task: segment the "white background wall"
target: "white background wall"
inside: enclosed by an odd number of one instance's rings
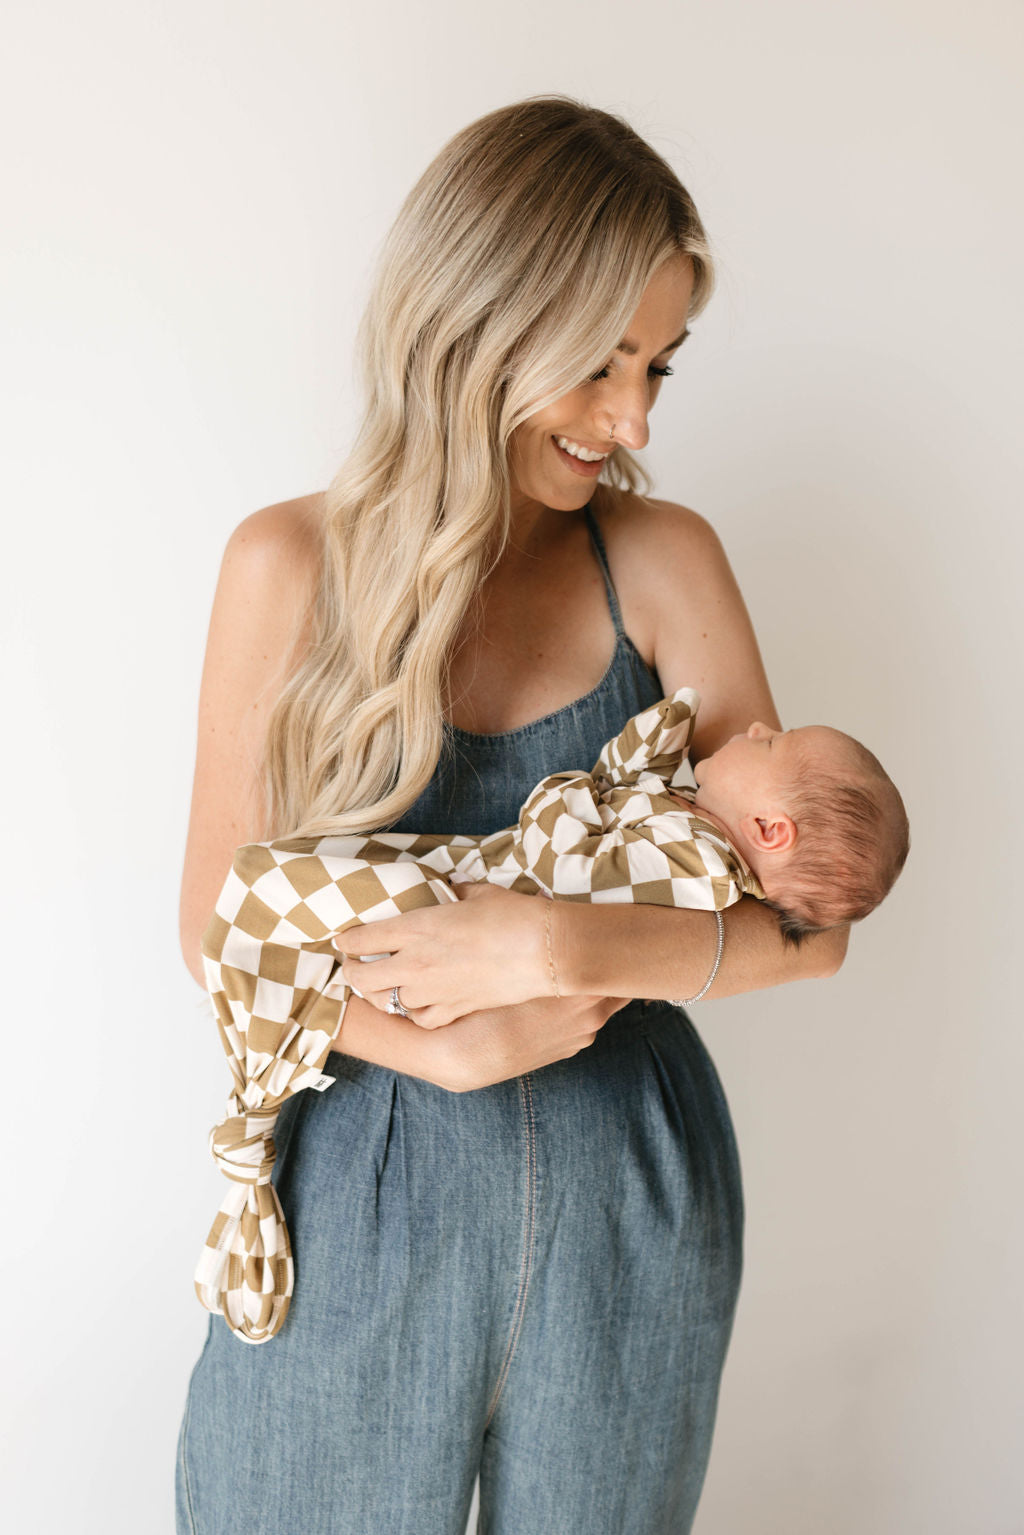
[[[356,7],[324,0],[15,2],[0,91],[9,234],[0,294],[4,330],[6,722],[5,928],[6,1176],[4,1448],[12,1530],[169,1533],[175,1432],[206,1319],[191,1294],[192,1267],[221,1192],[205,1141],[227,1086],[216,1034],[177,950],[176,903],[190,787],[199,670],[218,559],[231,527],[257,506],[324,485],[353,425],[350,346],[375,248],[404,193],[445,137],[485,110],[542,90],[566,91],[625,114],[682,171],[716,244],[724,281],[656,411],[651,458],[661,494],[699,507],[719,528],[750,604],[785,721],[833,720],[869,741],[906,792],[915,846],[901,885],[856,939],[840,977],[696,1009],[730,1094],[744,1158],[749,1211],[747,1273],[698,1535],[961,1535],[1020,1533],[1021,1340],[1019,867],[1021,481],[1020,80],[1024,8],[1014,0],[709,3],[524,0],[504,15],[466,0]]]

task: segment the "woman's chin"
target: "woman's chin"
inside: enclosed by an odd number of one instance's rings
[[[567,512],[578,511],[588,504],[593,494],[593,484],[581,480],[574,485],[559,484],[552,479],[542,484],[538,481],[526,487],[513,486],[511,490],[511,507],[513,515],[531,507]]]

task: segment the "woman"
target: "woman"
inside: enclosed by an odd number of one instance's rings
[[[392,957],[344,966],[367,1000],[353,999],[326,1069],[335,1085],[290,1101],[280,1119],[275,1179],[296,1251],[296,1295],[281,1335],[253,1349],[215,1319],[192,1379],[178,1450],[178,1529],[204,1533],[461,1535],[479,1470],[482,1530],[523,1535],[688,1530],[702,1482],[740,1274],[742,1203],[731,1124],[713,1067],[684,1013],[661,1000],[698,993],[713,967],[716,933],[711,915],[647,907],[558,905],[482,886],[456,905],[404,916],[344,945]],[[687,683],[702,693],[696,758],[757,719],[778,724],[750,623],[716,535],[694,512],[636,494],[650,409],[712,284],[706,239],[692,202],[668,166],[620,120],[561,98],[539,98],[490,114],[455,137],[414,187],[388,239],[362,332],[368,407],[355,449],[329,493],[257,512],[231,535],[217,589],[201,692],[199,748],[182,899],[182,949],[202,984],[199,937],[237,845],[274,836],[376,828],[487,833],[515,820],[522,797],[544,773],[590,764],[631,714]],[[747,899],[727,915],[725,954],[710,994],[726,995],[837,969],[843,933],[787,949],[771,913]]]

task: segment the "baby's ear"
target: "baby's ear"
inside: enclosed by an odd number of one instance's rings
[[[775,853],[789,851],[796,843],[796,826],[792,819],[783,812],[776,812],[772,815],[760,816],[750,814],[743,817],[741,823],[741,830],[752,846],[760,852]]]

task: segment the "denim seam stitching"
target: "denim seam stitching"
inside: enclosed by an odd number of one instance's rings
[[[518,1289],[510,1337],[496,1387],[489,1406],[484,1428],[490,1424],[506,1383],[520,1332],[525,1311],[525,1302],[531,1276],[535,1234],[536,1191],[535,1121],[534,1117],[531,1079],[528,1073],[518,1079],[526,1132],[527,1183],[524,1238]]]
[[[191,1535],[198,1535],[198,1528],[195,1521],[187,1459],[188,1433],[190,1424],[192,1385],[190,1380],[181,1438],[181,1467],[182,1483],[185,1496],[185,1505],[190,1527]]]

